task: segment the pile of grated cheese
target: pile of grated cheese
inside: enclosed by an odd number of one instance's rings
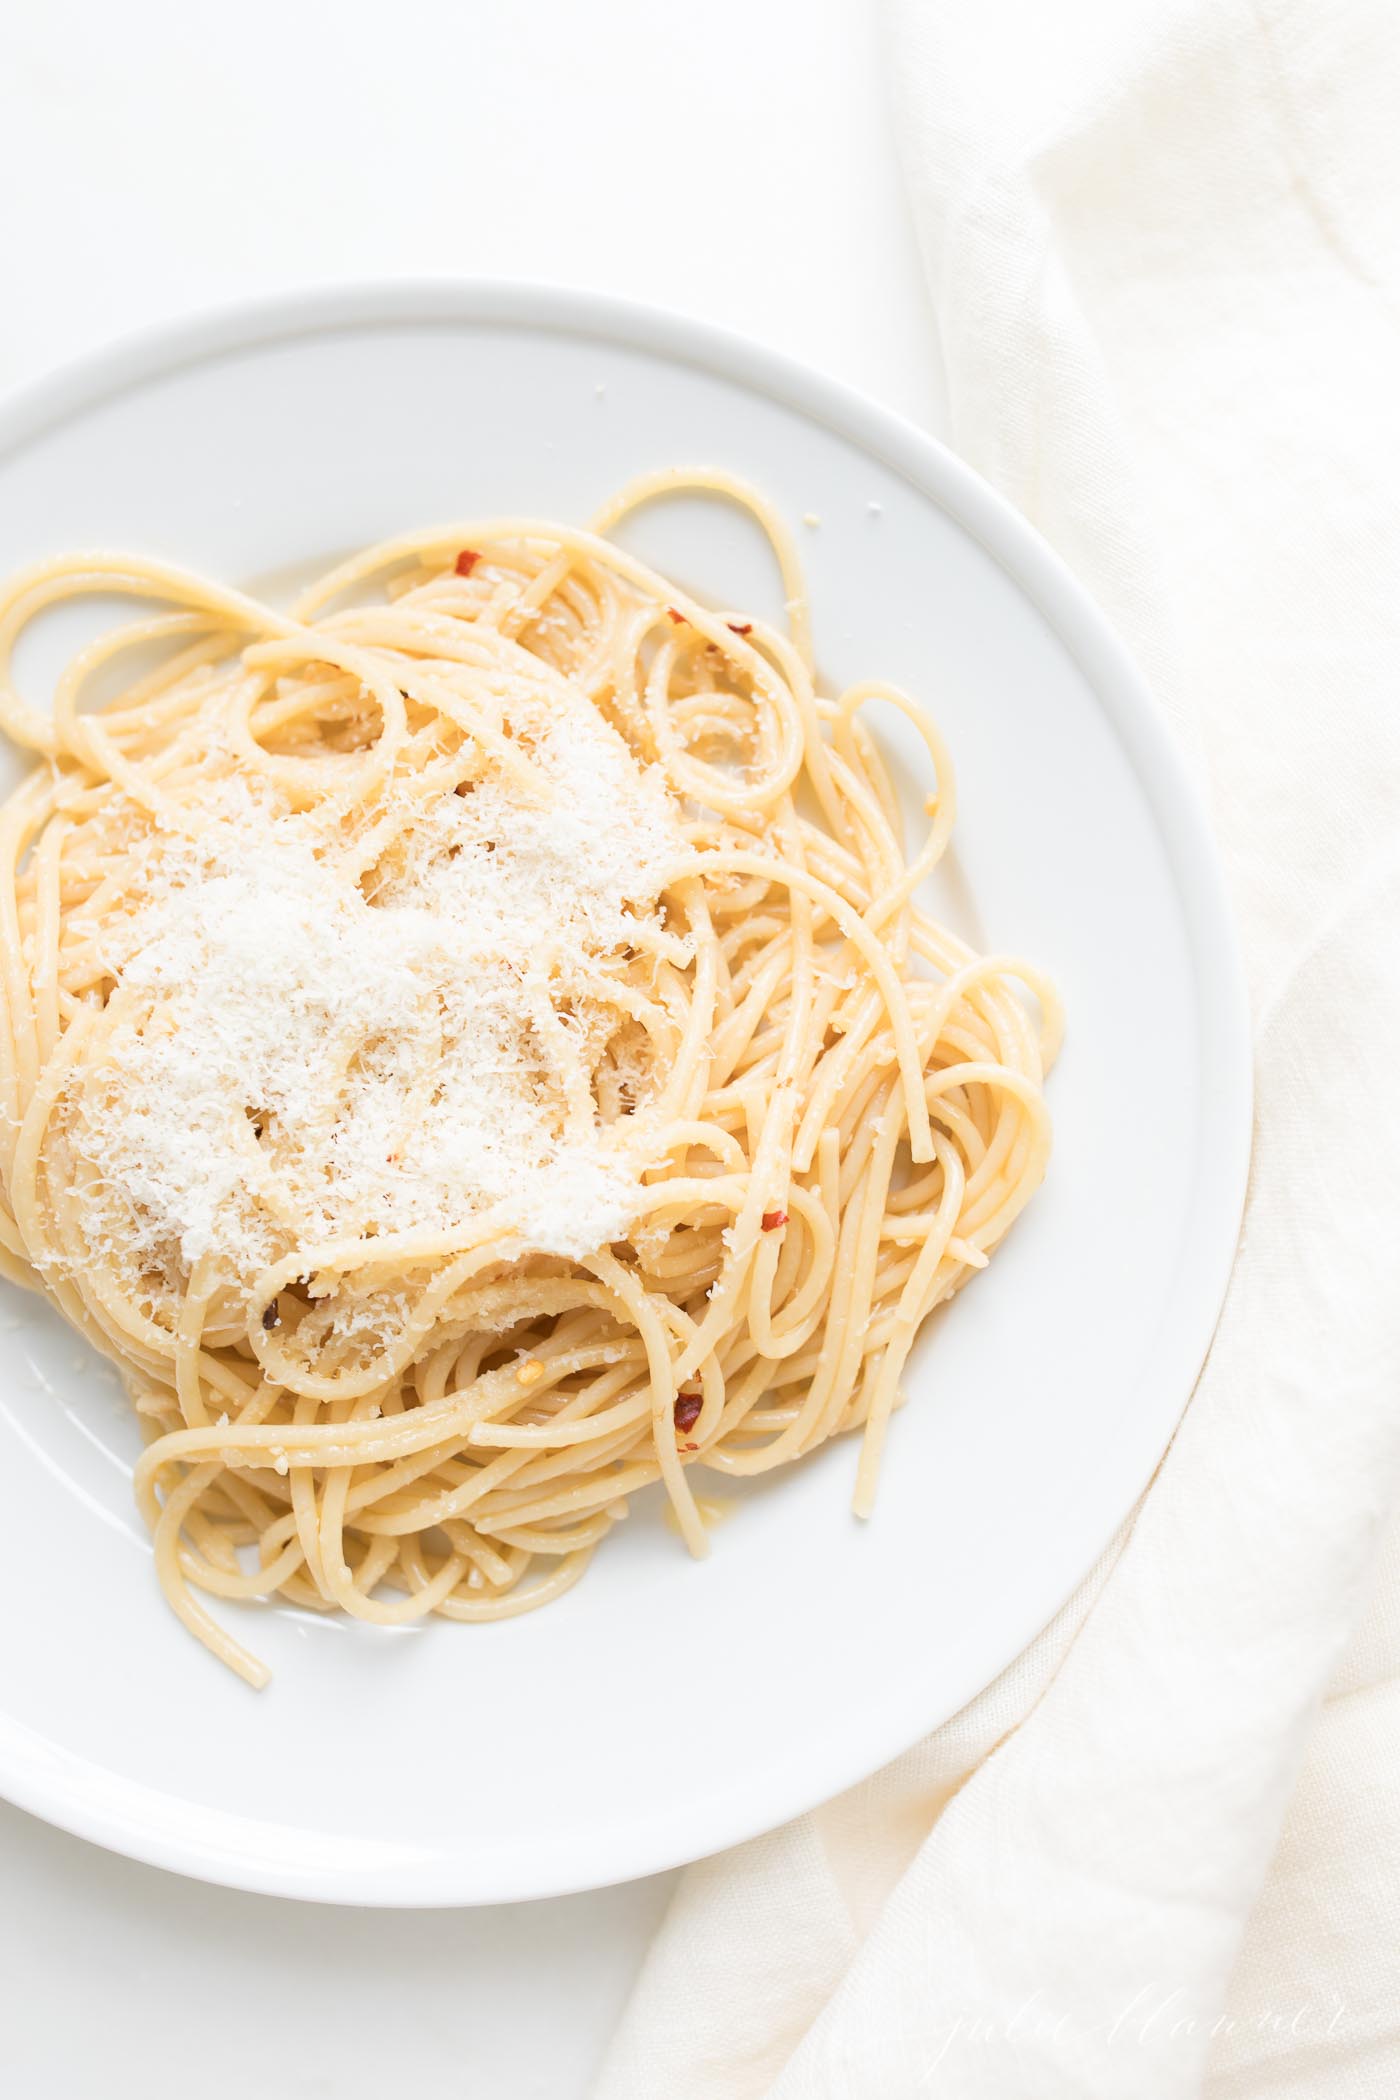
[[[222,1282],[243,1284],[294,1248],[377,1233],[450,1233],[492,1206],[507,1204],[512,1229],[533,1249],[575,1259],[627,1233],[646,1161],[630,1119],[610,1124],[568,1113],[558,1067],[558,1033],[583,1024],[550,1002],[575,965],[594,966],[627,954],[641,924],[662,922],[656,898],[685,843],[660,774],[642,767],[584,696],[555,688],[512,720],[546,793],[534,798],[489,765],[466,794],[398,790],[406,820],[386,861],[363,877],[346,833],[333,840],[259,783],[226,771],[211,776],[197,838],[156,833],[146,842],[124,919],[100,928],[117,986],[101,1068],[87,1077],[71,1138],[97,1176],[87,1199],[91,1240],[139,1271],[177,1278],[207,1255]],[[395,809],[393,785],[371,816]]]

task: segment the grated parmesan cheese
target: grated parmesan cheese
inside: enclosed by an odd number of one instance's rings
[[[116,987],[101,1067],[87,1078],[70,1127],[74,1144],[97,1175],[86,1196],[93,1242],[141,1268],[171,1271],[211,1257],[223,1282],[246,1281],[293,1248],[348,1237],[409,1231],[448,1234],[496,1204],[530,1248],[575,1259],[624,1234],[633,1220],[645,1161],[631,1119],[608,1125],[567,1107],[555,1037],[605,1026],[550,996],[578,971],[627,954],[642,923],[662,926],[655,899],[684,841],[660,775],[644,770],[584,696],[555,688],[512,705],[512,729],[547,789],[535,796],[489,765],[465,795],[391,783],[358,830],[390,820],[388,854],[365,872],[352,825],[332,839],[261,780],[211,767],[205,822],[194,838],[153,831],[140,855],[126,919],[98,928]],[[370,1339],[407,1311],[380,1296],[354,1312]]]

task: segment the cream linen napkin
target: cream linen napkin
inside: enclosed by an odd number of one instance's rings
[[[1202,772],[1245,936],[1257,1033],[1257,1138],[1245,1236],[1212,1356],[1172,1449],[1130,1529],[1030,1652],[963,1714],[870,1783],[782,1831],[687,1872],[600,2079],[603,2100],[952,2094],[977,2100],[1376,2095],[1400,2092],[1400,1609],[1400,1540],[1382,1560],[1375,1603],[1324,1708],[1400,1477],[1400,382],[1396,236],[1400,215],[1400,18],[1380,0],[887,1],[900,140],[945,354],[954,446],[1028,514],[1086,580],[1132,643]]]

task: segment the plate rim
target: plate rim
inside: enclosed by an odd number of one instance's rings
[[[1052,1621],[1141,1498],[1191,1400],[1225,1301],[1244,1209],[1252,1141],[1252,1034],[1242,953],[1219,853],[1197,786],[1161,705],[1088,590],[1019,511],[930,433],[846,382],[735,331],[683,312],[585,288],[525,279],[459,276],[352,280],[222,303],[126,333],[0,395],[0,460],[100,402],[213,357],[278,340],[386,325],[463,324],[515,326],[619,344],[709,372],[796,411],[888,465],[970,534],[1037,609],[1086,679],[1128,757],[1159,831],[1184,924],[1198,996],[1197,1038],[1211,1083],[1202,1091],[1200,1156],[1189,1249],[1173,1287],[1173,1409],[1152,1410],[1152,1426],[1114,1466],[1116,1514],[1063,1591],[1042,1601],[988,1671],[980,1663],[953,1697],[931,1699],[912,1729],[903,1714],[882,1745],[832,1760],[784,1799],[726,1794],[668,1833],[645,1818],[625,1831],[605,1831],[564,1869],[480,1872],[466,1851],[376,1861],[347,1835],[342,1865],[280,1858],[248,1840],[278,1829],[108,1773],[0,1712],[0,1796],[63,1830],[147,1864],[249,1892],[378,1908],[461,1906],[562,1896],[662,1872],[770,1831],[867,1778],[974,1699]]]

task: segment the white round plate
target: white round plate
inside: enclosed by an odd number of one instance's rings
[[[655,1504],[636,1511],[565,1600],[513,1622],[382,1632],[281,1608],[243,1608],[238,1633],[274,1666],[272,1687],[255,1696],[184,1634],[161,1600],[128,1477],[140,1440],[115,1381],[34,1297],[7,1291],[0,1316],[0,1792],[59,1825],[140,1858],[218,1882],[321,1900],[427,1906],[545,1896],[656,1871],[765,1830],[865,1776],[956,1710],[1004,1667],[1060,1606],[1131,1506],[1172,1434],[1208,1345],[1236,1239],[1249,1143],[1248,1041],[1240,972],[1212,845],[1162,719],[1097,612],[1029,528],[941,447],[879,408],[777,356],[694,324],[574,291],[442,283],[354,290],[247,308],[116,348],[12,401],[0,416],[0,568],[96,542],[147,551],[240,583],[280,579],[412,526],[509,510],[581,520],[632,474],[666,464],[722,464],[759,483],[802,527],[824,677],[897,680],[932,706],[952,746],[961,786],[955,863],[938,901],[976,939],[1035,958],[1063,987],[1070,1033],[1051,1087],[1057,1146],[1048,1182],[994,1261],[923,1338],[892,1433],[874,1521],[848,1513],[857,1449],[845,1440],[745,1493],[702,1564],[690,1560]],[[700,593],[775,610],[775,579],[749,525],[724,505],[692,500],[651,509],[628,528],[631,542]],[[36,680],[72,639],[53,623],[24,668]]]

